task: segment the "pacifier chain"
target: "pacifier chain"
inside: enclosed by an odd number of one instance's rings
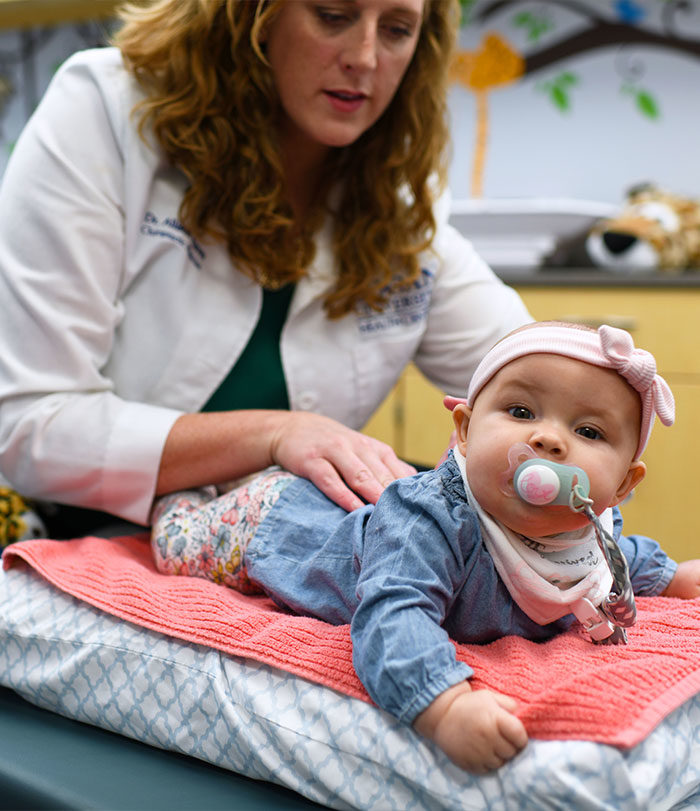
[[[626,560],[614,538],[604,529],[598,517],[591,508],[591,499],[586,499],[586,503],[575,511],[582,511],[594,527],[598,543],[613,578],[613,590],[607,594],[599,607],[614,626],[612,635],[602,640],[595,640],[610,644],[627,643],[627,637],[625,628],[632,626],[636,620],[636,608],[633,591],[630,580],[628,566]]]
[[[532,458],[520,463],[513,476],[513,487],[518,496],[528,503],[543,506],[557,504],[569,506],[572,511],[583,513],[593,526],[598,544],[613,579],[613,588],[597,608],[585,597],[577,607],[576,616],[597,644],[625,644],[627,640],[626,628],[632,626],[636,619],[636,608],[626,560],[614,538],[605,529],[592,508],[593,500],[589,497],[590,483],[584,470],[572,465],[566,465],[539,458]]]

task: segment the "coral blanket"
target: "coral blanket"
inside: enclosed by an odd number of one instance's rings
[[[488,687],[514,696],[520,704],[518,713],[532,737],[543,739],[583,739],[625,747],[639,743],[666,715],[700,690],[700,599],[689,601],[659,598],[638,598],[638,622],[629,632],[629,644],[617,646],[595,646],[574,629],[546,643],[534,643],[512,635],[485,646],[456,644],[458,657],[474,668],[473,686]],[[353,669],[349,626],[336,627],[321,621],[284,613],[265,597],[248,597],[203,579],[160,575],[153,565],[146,536],[107,539],[90,537],[68,541],[35,540],[7,547],[2,558],[5,569],[21,558],[54,586],[114,616],[167,635],[272,665],[364,700],[369,700]]]

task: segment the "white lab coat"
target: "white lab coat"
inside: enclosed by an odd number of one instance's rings
[[[16,146],[0,191],[0,469],[19,491],[29,496],[104,510],[142,524],[148,521],[163,446],[173,423],[181,413],[199,410],[229,371],[253,332],[261,305],[261,288],[233,268],[222,245],[197,243],[181,226],[177,214],[186,179],[138,136],[130,112],[141,94],[115,48],[77,53],[61,68]],[[291,407],[326,414],[353,428],[362,428],[411,359],[444,391],[461,394],[477,361],[496,339],[530,318],[517,295],[500,282],[455,230],[442,223],[433,253],[425,256],[423,278],[409,294],[395,295],[385,313],[361,312],[330,322],[321,305],[334,273],[327,231],[320,234],[315,263],[296,289],[281,340],[281,353]]]

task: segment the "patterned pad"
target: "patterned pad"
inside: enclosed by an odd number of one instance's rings
[[[0,683],[14,689],[35,704],[166,749],[185,753],[247,775],[283,784],[314,800],[338,809],[492,809],[499,811],[583,808],[641,810],[700,807],[700,697],[686,702],[658,726],[640,745],[626,752],[591,742],[532,741],[521,755],[494,774],[476,779],[451,765],[444,756],[405,727],[364,701],[347,697],[274,668],[173,639],[114,618],[52,587],[29,569],[17,566],[0,574]]]
[[[543,739],[581,739],[628,747],[640,743],[662,718],[700,690],[700,600],[639,598],[639,620],[630,632],[628,645],[597,647],[576,627],[541,644],[515,636],[506,636],[487,645],[457,644],[457,657],[474,668],[473,689],[488,688],[513,696],[518,702],[517,712],[531,737]],[[246,596],[202,578],[166,576],[156,572],[145,536],[110,538],[85,537],[69,541],[36,540],[14,545],[3,553],[4,567],[26,561],[54,585],[96,607],[144,627],[191,642],[207,645],[229,654],[249,657],[310,679],[357,698],[369,699],[353,668],[349,626],[338,626],[279,610],[264,596]]]

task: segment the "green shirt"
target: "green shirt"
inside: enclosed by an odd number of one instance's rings
[[[261,408],[289,410],[289,401],[280,352],[280,339],[295,286],[290,284],[276,291],[263,290],[263,301],[259,320],[243,352],[224,380],[203,407],[202,411],[220,411]]]

